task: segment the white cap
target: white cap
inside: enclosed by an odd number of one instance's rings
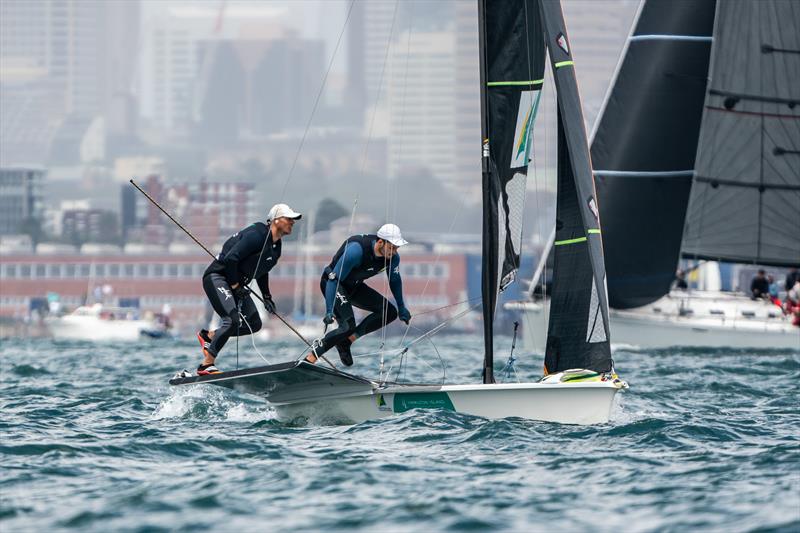
[[[301,218],[302,214],[294,211],[286,204],[281,203],[273,206],[269,211],[267,216],[267,220],[271,221],[280,218],[284,217],[293,219],[297,220]]]
[[[385,240],[398,247],[408,244],[408,241],[404,240],[402,237],[400,229],[397,225],[391,224],[385,224],[377,231],[377,236],[381,239]]]

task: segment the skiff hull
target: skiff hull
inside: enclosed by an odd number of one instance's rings
[[[622,385],[611,381],[550,383],[523,383],[482,385],[396,385],[382,386],[364,378],[301,362],[292,362],[205,376],[176,377],[169,381],[172,386],[211,384],[262,397],[272,405],[281,421],[298,424],[354,424],[416,409],[440,409],[493,419],[514,417],[567,424],[595,424],[609,422],[615,397]]]
[[[517,418],[559,423],[584,425],[605,423],[609,421],[615,395],[619,389],[607,383],[577,384],[562,383],[558,384],[524,383],[520,384],[444,386],[428,386],[379,389],[358,395],[343,397],[330,397],[314,401],[296,402],[279,404],[271,402],[279,418],[283,421],[318,424],[352,424],[385,417],[415,409],[440,409],[492,419]]]

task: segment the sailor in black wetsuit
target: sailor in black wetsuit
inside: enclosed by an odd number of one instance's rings
[[[224,244],[221,252],[205,271],[203,278],[203,288],[214,310],[221,318],[220,327],[214,331],[201,330],[198,335],[204,358],[197,370],[198,376],[220,372],[213,363],[229,337],[254,333],[261,328],[261,321],[254,303],[246,288],[252,280],[256,280],[265,303],[265,310],[270,313],[275,313],[275,304],[270,295],[268,273],[277,263],[281,255],[281,237],[291,234],[293,225],[302,215],[294,211],[285,204],[276,204],[269,212],[266,224],[258,221],[230,237]]]
[[[341,361],[348,367],[353,364],[350,346],[356,339],[389,324],[398,317],[407,324],[412,316],[404,304],[399,266],[400,259],[396,249],[408,243],[402,238],[399,227],[392,224],[385,224],[374,234],[353,235],[343,243],[323,272],[320,285],[326,304],[325,325],[331,324],[335,318],[339,326],[321,339],[316,340],[306,361],[312,362],[335,345],[338,349]],[[365,280],[385,271],[389,281],[389,285],[397,305],[397,309],[379,293],[365,284]],[[355,321],[353,306],[371,312],[357,326]]]

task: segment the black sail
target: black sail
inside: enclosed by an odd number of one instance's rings
[[[715,0],[646,0],[641,8],[596,127],[591,148],[600,212],[604,225],[603,243],[606,255],[610,307],[622,309],[641,306],[656,300],[668,292],[678,263],[685,216],[691,188],[706,85],[715,7]],[[743,75],[745,68],[735,68],[731,75]]]
[[[545,374],[575,368],[582,368],[602,372],[611,370],[611,363],[606,284],[600,223],[586,134],[570,45],[559,2],[541,2],[542,20],[557,92],[558,108],[558,181],[556,223],[556,236],[554,246],[554,274],[545,358]]]
[[[686,222],[683,249],[684,256],[771,265],[800,265],[800,104],[800,3],[792,0],[727,0],[719,3],[714,33],[711,70],[699,142],[696,170]]]
[[[481,54],[481,98],[483,153],[483,253],[482,284],[485,354],[483,377],[484,383],[493,383],[493,322],[498,295],[514,278],[519,265],[522,228],[522,216],[528,166],[532,144],[531,132],[538,104],[544,69],[544,43],[537,0],[479,0],[479,15]]]

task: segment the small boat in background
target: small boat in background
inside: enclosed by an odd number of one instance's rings
[[[45,317],[44,322],[53,338],[59,340],[120,341],[136,341],[143,337],[158,338],[168,336],[170,325],[168,319],[155,316],[151,318],[139,318],[139,310],[132,308],[107,307],[100,303],[96,303],[90,306],[81,306],[70,313],[59,316]]]

